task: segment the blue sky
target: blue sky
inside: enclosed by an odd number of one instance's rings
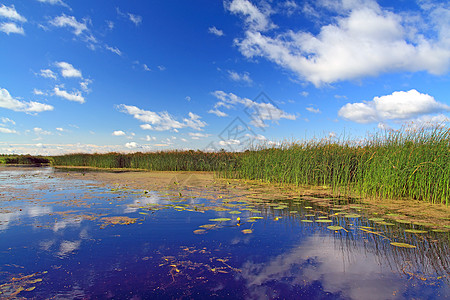
[[[384,1],[358,0],[280,1],[232,0],[220,1],[200,0],[196,1],[44,0],[0,1],[0,153],[58,154],[75,152],[148,151],[175,149],[213,149],[243,150],[251,144],[264,143],[268,144],[314,138],[359,138],[378,130],[428,124],[432,122],[446,123],[450,114],[450,4],[446,1]]]

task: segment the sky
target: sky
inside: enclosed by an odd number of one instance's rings
[[[241,151],[259,144],[271,145],[320,138],[342,140],[360,139],[381,130],[399,129],[403,126],[427,126],[434,123],[448,125],[450,113],[450,4],[447,0],[391,1],[356,0],[285,0],[280,1],[234,0],[155,1],[121,0],[0,0],[0,153],[55,155],[68,153],[139,152],[180,149]]]

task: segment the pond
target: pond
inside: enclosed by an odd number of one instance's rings
[[[20,169],[0,168],[0,298],[67,299],[265,299],[444,299],[450,297],[450,266],[449,233],[447,228],[433,229],[421,224],[411,224],[397,215],[383,216],[369,215],[362,205],[340,199],[308,197],[266,193],[256,186],[238,189],[229,181],[221,185],[192,188],[170,188],[154,191],[130,189],[121,184],[110,186],[93,181],[61,176],[51,168]]]

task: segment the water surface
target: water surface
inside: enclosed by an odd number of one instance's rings
[[[237,193],[234,189],[206,187],[195,192],[174,190],[154,191],[130,190],[120,186],[104,186],[96,182],[57,176],[52,168],[20,169],[1,168],[0,174],[0,298],[143,299],[215,298],[244,299],[444,299],[450,297],[449,270],[449,232],[444,229],[434,230],[420,225],[406,224],[394,214],[390,216],[375,216],[366,214],[363,206],[334,199],[260,194],[253,189]]]

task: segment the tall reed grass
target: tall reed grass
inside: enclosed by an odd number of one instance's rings
[[[379,133],[362,141],[339,139],[324,139],[282,144],[276,147],[261,146],[255,149],[241,153],[223,152],[216,153],[196,151],[173,151],[150,153],[121,154],[117,153],[99,154],[75,154],[52,157],[56,165],[73,166],[90,166],[106,168],[135,168],[151,170],[184,171],[215,171],[223,177],[253,179],[268,182],[301,185],[313,185],[328,186],[338,193],[359,193],[362,197],[399,198],[416,199],[433,203],[450,204],[450,129],[442,127],[424,128],[417,129],[404,128],[397,131],[392,130]]]

